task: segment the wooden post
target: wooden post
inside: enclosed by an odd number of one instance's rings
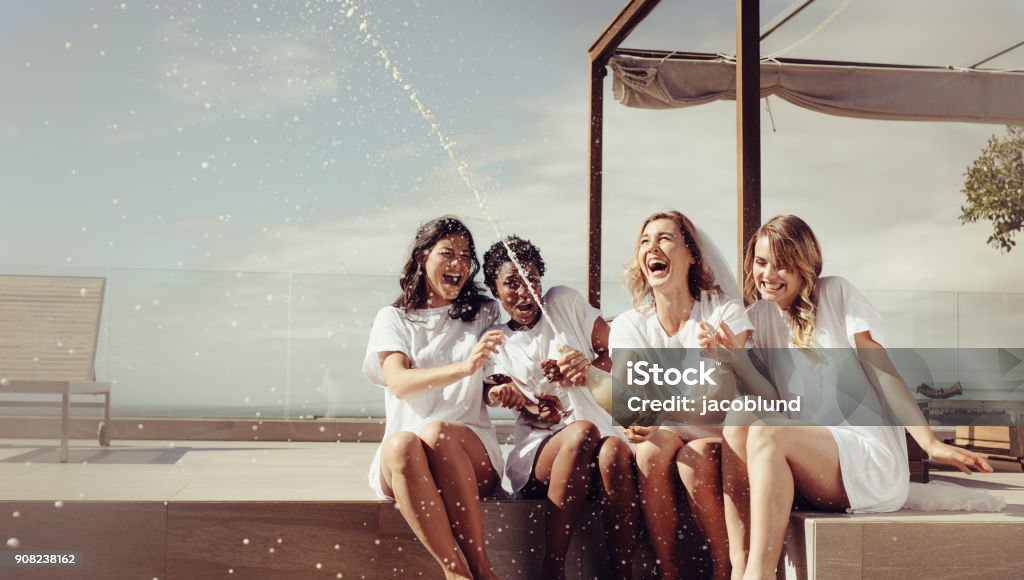
[[[738,256],[738,285],[743,289],[743,254],[746,243],[761,224],[761,191],[759,93],[760,88],[759,37],[759,11],[758,0],[736,0],[736,21],[737,61],[736,70],[737,132]]]
[[[587,270],[587,285],[588,301],[595,307],[600,307],[602,211],[603,88],[608,60],[622,41],[658,4],[660,0],[630,0],[589,48],[591,96],[589,111],[590,123],[588,229],[589,235]]]
[[[589,303],[596,308],[600,308],[601,294],[602,191],[603,137],[603,91],[606,68],[605,60],[601,59],[591,63],[590,74],[590,85],[589,170],[588,232],[589,237],[587,271],[588,269],[587,290]]]

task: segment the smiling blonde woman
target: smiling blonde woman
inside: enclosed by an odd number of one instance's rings
[[[750,239],[745,254],[745,291],[752,304],[747,312],[755,326],[751,345],[783,400],[801,395],[805,403],[801,412],[786,417],[757,420],[750,426],[726,426],[723,456],[727,517],[734,575],[749,579],[774,578],[794,497],[817,510],[885,512],[901,509],[909,491],[909,475],[904,428],[934,460],[953,465],[969,474],[970,468],[992,471],[987,462],[977,454],[947,445],[936,439],[885,352],[881,315],[853,285],[841,277],[822,277],[822,251],[810,227],[800,218],[790,215],[771,218]],[[857,400],[867,409],[889,409],[906,428],[879,420],[868,425],[847,420],[833,421],[840,404],[829,382],[841,386],[852,381],[864,386]],[[827,380],[836,365],[829,364],[828,356],[838,351],[851,353],[854,364],[842,367],[857,375],[843,375],[844,381]],[[765,380],[756,372],[745,372],[740,364],[736,373],[752,384]]]
[[[707,344],[710,327],[700,318],[701,293],[715,296],[718,307],[709,313],[709,319],[721,322],[715,332],[727,330],[740,345],[752,327],[738,298],[738,291],[717,248],[681,212],[669,211],[652,214],[642,224],[631,261],[623,276],[633,298],[634,308],[616,317],[611,326],[610,341],[617,375],[622,375],[630,360],[636,361],[643,349],[679,349],[695,353]],[[684,492],[697,522],[708,541],[716,578],[728,578],[730,570],[728,538],[725,525],[720,473],[721,427],[693,423],[717,421],[709,415],[686,421],[686,426],[647,427],[633,426],[627,429],[627,436],[636,443],[640,493],[645,523],[658,563],[659,577],[676,579],[681,573],[675,559],[680,495]],[[726,383],[711,399],[732,399],[734,385]]]

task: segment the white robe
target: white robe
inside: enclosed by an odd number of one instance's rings
[[[646,349],[689,349],[696,355],[699,343],[700,320],[698,304],[694,304],[690,317],[676,334],[669,336],[662,327],[652,306],[639,309],[632,309],[617,316],[612,322],[609,341],[612,352],[619,350]],[[710,314],[709,320],[724,322],[735,335],[753,329],[741,303],[735,300],[723,299],[718,308]],[[662,425],[663,429],[670,431],[687,441],[707,437],[721,437],[722,428],[714,426],[688,425]]]
[[[372,383],[385,389],[386,426],[382,444],[392,434],[402,431],[418,434],[426,424],[436,421],[456,422],[466,425],[480,438],[497,473],[501,474],[503,463],[497,437],[482,397],[483,370],[440,389],[425,392],[403,399],[396,398],[387,388],[378,356],[380,352],[399,351],[409,358],[411,368],[434,368],[467,358],[483,332],[498,319],[498,304],[489,301],[483,304],[475,320],[467,322],[449,317],[449,306],[409,311],[409,319],[402,310],[390,306],[379,310],[372,326],[362,371]],[[380,482],[380,465],[381,447],[378,448],[369,471],[369,486],[381,499],[387,499]]]

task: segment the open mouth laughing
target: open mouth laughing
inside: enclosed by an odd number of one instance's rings
[[[538,318],[539,308],[536,302],[529,298],[522,298],[521,296],[519,300],[510,300],[506,301],[506,308],[513,321],[517,324],[528,328]]]
[[[516,311],[522,314],[533,314],[536,310],[536,304],[531,301],[519,304],[515,308]]]
[[[662,277],[667,275],[670,267],[669,263],[664,258],[653,256],[647,259],[646,264],[650,277],[655,278]]]
[[[464,279],[464,275],[460,274],[442,274],[442,283],[445,291],[452,292],[457,294],[461,289]]]

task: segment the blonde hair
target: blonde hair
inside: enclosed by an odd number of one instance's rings
[[[705,291],[721,293],[720,287],[715,284],[713,272],[704,260],[702,250],[696,236],[696,229],[690,219],[678,211],[657,212],[646,218],[640,228],[631,258],[627,263],[623,277],[624,283],[630,293],[634,307],[638,309],[648,305],[653,305],[654,298],[652,289],[642,271],[637,257],[643,233],[649,223],[662,219],[672,220],[679,229],[684,241],[694,260],[694,264],[690,266],[687,281],[688,290],[692,298],[699,299],[701,290]]]
[[[780,215],[772,218],[758,229],[747,243],[744,259],[744,296],[749,304],[759,299],[753,274],[754,249],[758,240],[763,237],[767,239],[776,268],[794,271],[801,281],[801,288],[787,311],[791,321],[791,339],[794,345],[802,349],[811,349],[816,321],[816,282],[821,273],[823,262],[820,246],[811,228],[799,217],[791,215]]]

